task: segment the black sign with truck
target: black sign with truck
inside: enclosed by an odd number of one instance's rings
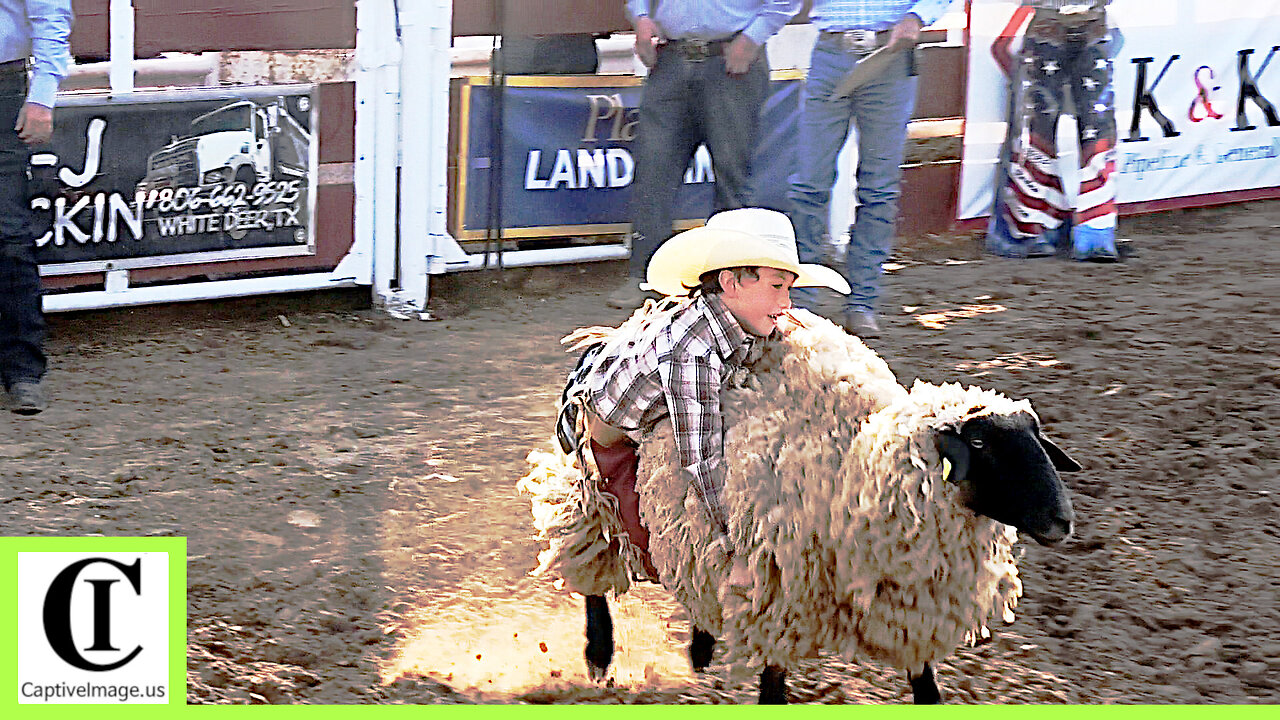
[[[38,219],[37,252],[44,274],[62,274],[116,267],[143,267],[175,263],[314,254],[313,211],[316,153],[312,130],[315,126],[313,86],[264,87],[136,92],[126,96],[78,95],[61,96],[52,146],[33,155],[33,207]]]

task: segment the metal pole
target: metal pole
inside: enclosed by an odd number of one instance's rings
[[[490,133],[490,162],[488,190],[488,218],[484,256],[485,267],[488,266],[491,247],[496,251],[496,265],[501,270],[503,266],[503,176],[505,171],[504,154],[505,105],[506,75],[505,71],[506,59],[505,53],[499,54],[505,44],[505,30],[506,0],[496,0],[494,7],[498,44],[491,56],[490,94],[491,98]]]
[[[116,94],[131,93],[134,89],[134,10],[131,0],[109,0],[110,82],[111,91]]]

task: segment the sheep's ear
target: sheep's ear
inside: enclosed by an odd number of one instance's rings
[[[966,477],[969,466],[969,450],[968,445],[956,432],[949,430],[938,430],[935,434],[935,441],[939,452],[943,460],[944,473],[943,480],[958,485],[962,485]]]
[[[1082,470],[1082,466],[1068,455],[1054,443],[1043,436],[1039,434],[1038,439],[1056,469],[1060,472],[1076,472]]]

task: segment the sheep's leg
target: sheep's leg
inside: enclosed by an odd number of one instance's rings
[[[933,670],[929,664],[925,663],[923,669],[919,675],[913,675],[908,671],[908,679],[912,687],[914,703],[924,705],[938,704],[942,701],[941,694],[936,682]]]
[[[587,641],[584,653],[587,665],[588,675],[593,681],[603,679],[611,663],[614,652],[613,625],[606,597],[602,595],[586,595],[586,635]]]
[[[689,649],[689,656],[693,670],[702,671],[706,669],[712,660],[716,639],[712,634],[694,626]]]
[[[787,671],[783,668],[771,665],[767,665],[761,673],[760,682],[759,704],[788,704],[786,680]]]

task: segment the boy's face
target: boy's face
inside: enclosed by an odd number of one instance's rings
[[[745,330],[757,336],[766,337],[777,327],[778,316],[791,307],[789,291],[796,277],[793,273],[772,268],[760,267],[756,279],[744,273],[740,279],[727,269],[720,272],[719,279],[723,291],[720,296],[728,309]]]

